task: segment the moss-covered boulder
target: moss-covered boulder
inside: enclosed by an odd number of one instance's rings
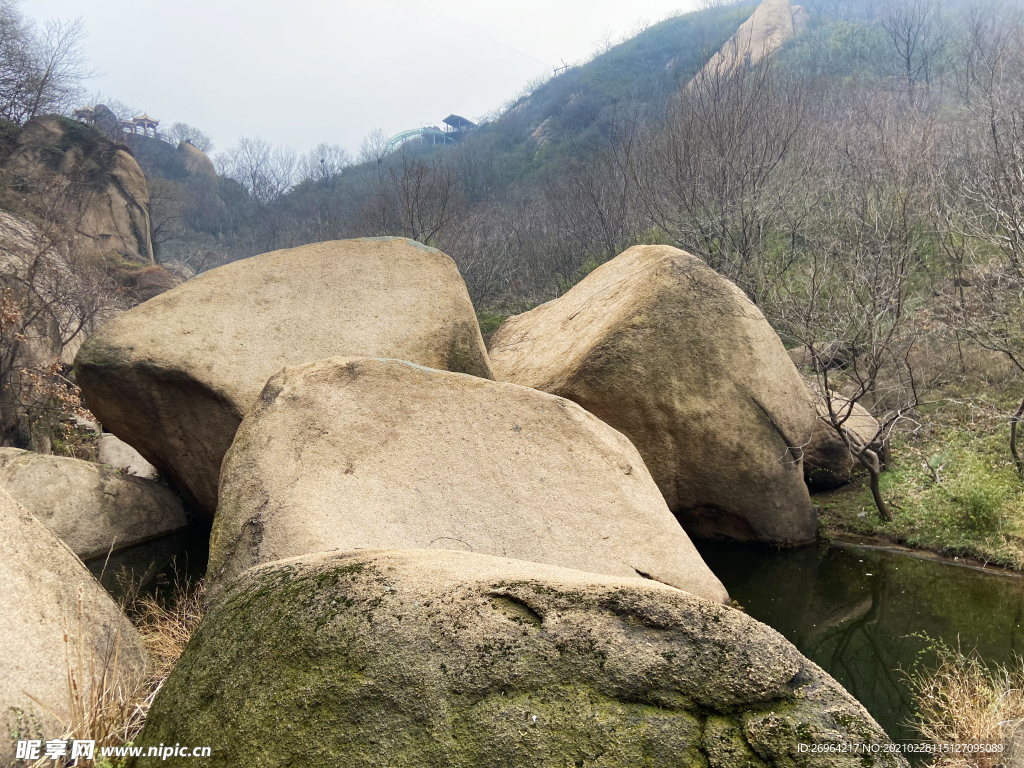
[[[626,438],[572,402],[536,390],[423,367],[401,361],[364,358],[333,358],[286,369],[270,380],[253,409],[244,420],[222,465],[219,507],[212,531],[207,587],[210,592],[253,565],[320,551],[371,548],[424,548],[468,550],[618,576],[654,579],[720,603],[728,599],[726,590],[706,565],[667,507],[637,451]]]
[[[566,294],[533,310],[506,320],[491,339],[490,355],[496,378],[553,393],[574,401],[628,437],[638,449],[668,503],[692,537],[719,537],[792,545],[816,539],[816,516],[803,481],[801,457],[814,423],[813,399],[775,331],[744,293],[693,255],[669,246],[635,246],[594,271]]]
[[[610,577],[465,552],[406,550],[321,554],[260,566],[237,578],[212,607],[154,702],[137,743],[145,748],[162,744],[212,745],[210,758],[167,760],[167,765],[437,768],[655,767],[742,768],[813,766],[905,766],[903,759],[886,754],[844,755],[801,751],[800,745],[840,742],[890,743],[868,713],[833,680],[774,631],[743,614],[655,582]]]
[[[255,402],[266,381],[283,367],[343,354],[404,359],[432,367],[492,378],[487,357],[467,289],[453,261],[440,251],[403,238],[372,238],[321,243],[264,254],[211,270],[118,316],[87,341],[74,361],[77,379],[90,408],[109,430],[133,447],[211,518],[216,509],[220,464],[241,420]]]
[[[75,715],[69,685],[71,675],[79,695],[75,705],[93,701],[94,686],[104,679],[112,691],[120,687],[129,691],[145,676],[147,656],[143,642],[122,611],[72,551],[6,492],[0,488],[0,617],[3,621],[0,648],[0,765],[14,764],[17,740],[60,738],[62,721],[71,722]]]

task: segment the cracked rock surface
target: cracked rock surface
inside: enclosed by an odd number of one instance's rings
[[[891,742],[859,703],[780,635],[746,615],[655,582],[612,577],[467,552],[411,550],[313,554],[254,568],[235,580],[214,604],[156,699],[137,744],[213,744],[213,757],[190,765],[462,767],[537,766],[697,766],[711,768],[778,766],[905,767],[903,758],[884,751]],[[879,744],[879,752],[865,755],[802,752],[800,744],[859,742]]]

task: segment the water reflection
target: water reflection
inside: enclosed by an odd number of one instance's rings
[[[172,585],[175,580],[186,578],[194,582],[204,575],[208,558],[210,526],[198,521],[193,521],[183,530],[122,549],[111,554],[86,561],[85,565],[116,600],[122,598],[131,585],[136,586],[141,594],[151,593],[160,587]]]
[[[702,543],[698,547],[710,567],[751,616],[773,627],[846,687],[864,705],[895,740],[918,740],[906,723],[913,713],[909,689],[899,669],[909,670],[928,641],[914,635],[922,633],[968,650],[976,648],[987,661],[1008,662],[1024,649],[1024,579],[989,574],[890,552],[836,546],[783,551],[737,545]]]

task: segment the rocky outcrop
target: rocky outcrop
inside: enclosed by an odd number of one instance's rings
[[[776,632],[739,612],[652,581],[624,579],[466,552],[409,550],[314,554],[253,569],[235,581],[213,605],[154,702],[137,745],[213,744],[216,765],[377,767],[386,765],[430,767],[599,765],[608,768],[644,766],[788,766],[842,768],[904,768],[903,758],[884,749],[891,742],[862,706]],[[830,742],[879,743],[879,754],[804,753],[798,745]]]
[[[12,448],[0,448],[0,486],[4,489],[84,560],[102,556],[117,550],[171,533],[186,526],[187,520],[180,502],[168,488],[152,481],[121,474],[102,465],[67,457],[45,455]]]
[[[497,379],[540,389],[573,400],[628,437],[637,448],[668,503],[692,537],[724,537],[789,545],[811,541],[817,537],[816,517],[803,481],[801,456],[815,422],[812,397],[771,326],[741,290],[688,253],[666,246],[635,246],[597,269],[562,297],[506,321],[492,337],[490,355]]]
[[[539,124],[530,135],[530,139],[535,143],[538,148],[544,147],[551,143],[551,139],[553,131],[552,121],[553,117],[548,117]]]
[[[124,146],[112,142],[93,126],[56,116],[46,116],[32,120],[21,130],[16,147],[7,165],[30,185],[50,183],[64,186],[68,191],[64,199],[63,219],[75,233],[77,246],[104,254],[117,253],[135,262],[152,263],[153,257],[147,185],[142,170]]]
[[[221,461],[243,416],[251,409],[268,379],[282,368],[338,355],[401,358],[430,367],[492,377],[471,301],[454,262],[440,251],[403,238],[369,238],[316,244],[264,254],[211,270],[119,316],[90,338],[75,359],[76,376],[89,406],[107,429],[132,446],[211,517],[215,509]]]
[[[755,67],[767,56],[787,42],[804,31],[809,21],[809,14],[801,5],[792,5],[788,0],[763,0],[751,16],[709,61],[697,76],[697,80],[706,77],[730,77],[739,67]]]
[[[58,296],[49,288],[53,281],[38,280],[43,284],[33,293],[41,298],[41,303],[54,310],[55,317],[46,312],[28,313],[19,311],[20,305],[27,304],[25,296],[34,294],[24,287],[34,273],[53,273],[61,277],[68,277],[68,269],[62,269],[59,260],[48,253],[51,249],[39,229],[27,220],[6,211],[0,211],[0,289],[10,292],[8,300],[24,323],[20,328],[11,322],[11,329],[23,337],[16,345],[12,338],[6,343],[17,356],[10,367],[14,377],[21,368],[45,368],[61,356],[60,333],[58,327],[60,320],[71,320],[72,309],[58,306]],[[21,387],[8,387],[11,392],[21,391]]]
[[[810,440],[804,451],[804,471],[806,483],[812,492],[831,490],[850,482],[854,467],[859,464],[830,423],[827,403],[823,397],[818,397],[816,407],[818,417]],[[879,428],[877,420],[859,403],[850,404],[846,398],[833,394],[833,409],[840,419],[849,411],[849,415],[843,423],[843,428],[848,431],[855,444],[868,445],[876,449],[881,449],[881,441],[877,439]]]
[[[212,160],[203,151],[187,141],[181,141],[177,146],[176,151],[187,173],[192,177],[200,176],[212,180],[218,179]]]
[[[207,588],[212,590],[253,565],[317,551],[405,547],[467,550],[553,564],[617,576],[655,579],[716,602],[729,597],[670,513],[635,448],[622,436],[572,402],[534,390],[390,360],[335,358],[287,369],[271,379],[239,430],[221,470],[220,501],[212,533]]]
[[[143,642],[118,607],[70,549],[4,491],[0,490],[0,607],[4,625],[0,638],[0,716],[4,727],[0,739],[0,765],[8,765],[14,758],[17,739],[60,738],[61,724],[48,709],[62,717],[69,717],[68,673],[70,669],[85,701],[94,682],[106,669],[109,685],[130,688],[143,676],[147,662]],[[79,647],[82,653],[80,666],[78,660]]]

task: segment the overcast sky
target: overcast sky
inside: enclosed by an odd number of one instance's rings
[[[640,18],[653,22],[694,6],[695,0],[520,0],[505,2],[490,0],[293,0],[289,2],[258,0],[182,0],[156,3],[151,0],[29,0],[20,7],[35,20],[82,17],[89,34],[85,46],[92,66],[101,73],[87,88],[120,100],[161,120],[164,126],[181,120],[211,134],[217,151],[230,147],[241,136],[257,136],[304,152],[323,140],[355,150],[365,133],[377,127],[391,135],[405,129],[437,124],[451,112],[476,120],[519,93],[530,80],[550,73],[553,65],[587,58],[608,30],[616,39],[635,29]]]

